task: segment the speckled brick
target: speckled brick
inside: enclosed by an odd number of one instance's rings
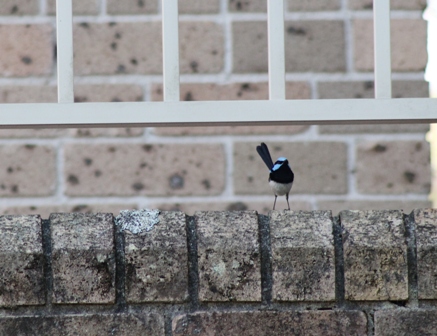
[[[11,25],[2,24],[0,27],[0,53],[2,56],[0,59],[0,76],[12,77],[42,76],[51,74],[53,62],[53,48],[52,39],[53,29],[50,24],[9,24]]]
[[[412,216],[416,226],[417,267],[418,293],[419,299],[437,299],[437,271],[436,267],[437,253],[437,210],[429,208],[427,209],[418,209],[413,211]]]
[[[390,8],[393,10],[423,10],[426,6],[427,0],[390,0]],[[373,6],[373,0],[349,0],[349,8],[356,10],[372,10]]]
[[[78,213],[64,214],[60,213],[50,215],[52,250],[53,290],[53,303],[79,303],[98,304],[115,302],[115,262],[113,228],[113,214],[82,214]]]
[[[288,10],[291,11],[332,11],[339,10],[341,5],[341,0],[327,0],[323,1],[317,0],[288,0]]]
[[[311,193],[320,194],[343,194],[347,192],[347,149],[345,143],[335,142],[305,142],[281,143],[275,142],[273,143],[267,143],[273,160],[281,156],[289,157],[290,166],[295,174],[295,180],[290,194],[307,194]],[[256,152],[256,147],[260,143],[240,143],[238,142],[234,144],[234,192],[237,194],[263,194],[272,195],[272,203],[274,198],[273,193],[268,184],[269,170]]]
[[[200,301],[261,301],[261,276],[260,255],[258,237],[258,218],[255,211],[237,211],[233,212],[195,212],[198,240],[199,297]]]
[[[100,4],[101,0],[73,0],[72,3],[73,10],[73,14],[78,15],[95,15],[99,13],[100,11]],[[53,15],[57,14],[56,13],[56,0],[46,0],[47,2],[47,10],[48,14]]]
[[[160,195],[217,195],[223,191],[225,178],[225,159],[223,147],[217,144],[96,144],[92,145],[82,144],[72,144],[65,147],[65,166],[66,194],[73,196],[105,196]]]
[[[97,336],[140,336],[144,335],[157,336],[162,336],[165,334],[164,329],[164,320],[161,315],[150,313],[143,313],[139,314],[96,314],[92,315],[85,314],[46,316],[0,317],[0,335],[51,335],[56,336],[60,335]]]
[[[0,196],[16,197],[31,196],[47,196],[51,195],[55,192],[56,182],[56,154],[53,147],[28,144],[26,145],[4,145],[0,146],[0,157],[2,158],[0,162]]]
[[[407,309],[392,309],[390,310],[383,310],[375,311],[374,326],[375,332],[375,336],[390,336],[411,335],[432,336],[436,335],[437,325],[437,310]]]
[[[332,215],[330,211],[297,211],[273,211],[269,213],[270,221],[270,228],[272,255],[272,263],[273,285],[272,294],[273,300],[280,301],[335,301],[335,271]]]
[[[188,267],[186,227],[186,221],[185,214],[181,212],[161,212],[159,216],[159,223],[153,226],[151,230],[136,234],[126,230],[125,235],[126,281],[126,300],[131,303],[148,302],[184,302],[188,297]]]
[[[254,312],[240,311],[232,311],[230,312],[200,312],[192,314],[176,316],[173,320],[172,327],[173,335],[177,336],[192,335],[213,335],[217,336],[238,335],[244,336],[255,335],[273,335],[277,336],[300,335],[322,335],[326,336],[349,335],[367,335],[367,320],[365,314],[359,311],[306,311],[302,312],[294,311],[283,312],[263,311]]]
[[[430,190],[430,183],[431,179],[430,170],[429,144],[425,141],[375,141],[359,143],[357,147],[356,167],[357,188],[359,192],[367,194],[405,194],[409,193],[424,194],[428,194]]]
[[[342,237],[343,241],[344,259],[345,295],[346,300],[363,301],[379,301],[384,300],[399,301],[408,299],[408,282],[407,249],[405,238],[405,231],[402,212],[398,210],[376,211],[357,211],[349,210],[340,212],[340,218],[343,231]]]
[[[426,34],[426,22],[422,19],[397,19],[391,21],[392,70],[404,72],[411,71],[423,71],[427,63]],[[354,38],[354,58],[355,66],[358,71],[373,71],[374,63],[373,32],[373,20],[355,20],[353,24]]]
[[[220,0],[205,0],[201,1],[195,0],[178,0],[179,14],[210,14],[219,13],[220,9]]]
[[[2,261],[0,264],[0,307],[16,306],[23,305],[40,305],[45,303],[44,257],[43,255],[41,219],[39,216],[0,216],[0,257]]]
[[[107,12],[112,15],[125,14],[156,14],[158,10],[158,0],[126,0],[122,1],[116,0],[107,0]]]
[[[242,12],[246,13],[253,12],[251,13],[260,12],[266,12],[267,10],[267,2],[262,0],[228,0],[228,10],[231,12]]]
[[[38,13],[39,9],[39,4],[38,0],[2,0],[0,8],[0,15],[34,15]]]
[[[339,21],[304,21],[296,22],[286,21],[285,25],[286,69],[289,72],[305,72],[309,71],[322,72],[337,72],[345,70],[346,63],[345,58],[344,33],[343,22]],[[266,22],[259,21],[257,22],[234,22],[232,27],[233,37],[233,70],[237,73],[267,72],[267,26]]]

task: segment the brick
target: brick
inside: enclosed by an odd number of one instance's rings
[[[295,174],[295,180],[290,194],[343,194],[347,192],[347,149],[345,143],[335,142],[299,142],[287,143],[284,142],[280,143],[268,143],[273,160],[281,156],[289,157],[290,166]],[[237,194],[263,194],[272,195],[272,203],[273,201],[273,193],[268,184],[269,171],[259,156],[256,151],[256,147],[260,143],[237,143],[234,144],[234,162],[235,164],[233,177],[234,191]]]
[[[425,134],[429,129],[429,124],[365,124],[361,125],[323,125],[319,126],[319,130],[320,134],[344,134],[365,133],[369,133],[373,134],[378,133],[420,133]]]
[[[164,321],[161,315],[150,313],[143,313],[139,314],[96,314],[92,315],[84,314],[48,316],[32,316],[0,317],[0,335],[10,335],[14,334],[21,335],[78,335],[82,336],[89,335],[101,335],[128,336],[126,335],[137,336],[143,335],[160,336],[164,335]]]
[[[7,103],[48,103],[57,102],[57,90],[55,86],[32,86],[29,85],[25,86],[0,86],[0,103],[4,104]]]
[[[76,15],[97,15],[100,11],[100,0],[73,0],[72,2],[73,10],[73,14]],[[47,11],[49,15],[55,15],[56,13],[56,0],[46,0],[47,2]]]
[[[77,303],[98,304],[115,302],[115,262],[113,228],[113,214],[81,214],[77,213],[65,214],[60,213],[50,215],[52,250],[53,292],[53,303]]]
[[[126,300],[131,303],[152,302],[184,302],[188,297],[188,268],[186,225],[185,213],[179,212],[161,212],[158,223],[149,231],[134,234],[129,231],[125,230],[126,285]]]
[[[55,151],[52,147],[29,144],[27,145],[4,145],[0,146],[0,155],[2,159],[0,163],[0,196],[16,197],[29,196],[46,196],[51,195],[55,192],[56,182],[56,155]]]
[[[108,137],[124,137],[128,138],[135,137],[141,137],[144,133],[144,128],[138,127],[129,127],[125,128],[89,128],[69,129],[69,134],[76,137],[85,138]]]
[[[403,214],[400,210],[380,211],[358,211],[348,210],[340,212],[340,218],[343,231],[343,236],[345,288],[345,296],[346,300],[363,301],[380,301],[384,300],[397,301],[408,299],[408,282],[407,249],[405,238],[405,229],[403,223]]]
[[[258,237],[258,218],[255,211],[237,211],[233,212],[196,212],[195,217],[198,239],[199,298],[200,301],[261,301],[261,274],[260,255]]]
[[[357,186],[358,192],[369,194],[405,194],[409,193],[428,194],[430,190],[430,171],[429,144],[425,141],[380,141],[376,142],[363,142],[357,145],[356,172]]]
[[[38,0],[3,0],[0,9],[0,15],[34,15],[38,14],[39,10],[39,4]]]
[[[399,71],[403,72],[412,71],[423,71],[427,63],[426,34],[426,22],[421,19],[397,19],[391,21],[392,71]],[[373,20],[355,20],[353,24],[354,34],[354,58],[355,66],[358,71],[373,71],[374,66],[373,53],[374,55],[373,40]]]
[[[288,10],[291,11],[330,11],[339,10],[341,5],[340,0],[329,0],[325,1],[315,0],[288,0]]]
[[[193,0],[181,0],[178,2],[179,12],[181,14],[212,14],[220,12],[220,0],[205,0],[201,1]]]
[[[269,213],[270,221],[270,228],[272,255],[273,288],[272,293],[273,300],[280,301],[335,301],[335,274],[332,213],[328,211],[273,211]]]
[[[72,144],[65,147],[65,166],[66,194],[73,196],[105,196],[116,195],[120,196],[145,195],[216,195],[223,191],[225,180],[225,159],[223,147],[217,144],[95,144]]]
[[[418,209],[414,210],[411,216],[415,223],[416,227],[417,265],[418,293],[419,299],[437,299],[437,271],[435,266],[437,258],[437,210],[430,208],[426,209]]]
[[[41,305],[45,303],[44,258],[42,244],[42,237],[41,218],[38,216],[0,216],[0,257],[2,261],[0,264],[0,306],[3,307],[25,305]]]
[[[397,210],[402,209],[406,213],[410,213],[413,209],[422,208],[427,208],[431,206],[431,202],[424,200],[392,200],[376,201],[372,200],[362,201],[342,200],[336,201],[325,200],[323,201],[318,201],[318,209],[323,210],[331,210],[335,216],[336,215],[343,210]]]
[[[156,14],[158,11],[158,0],[129,0],[125,1],[109,0],[107,2],[107,12],[112,15],[123,14]]]
[[[359,311],[290,311],[286,312],[272,311],[260,311],[256,312],[240,311],[234,311],[230,312],[200,312],[187,315],[181,315],[174,318],[172,323],[173,335],[177,336],[190,335],[213,335],[217,336],[234,335],[273,335],[277,336],[294,335],[323,335],[327,336],[342,335],[367,335],[367,320],[365,314]]]
[[[149,207],[170,211],[182,211],[188,215],[192,215],[197,211],[239,211],[254,210],[261,214],[267,215],[272,209],[273,203],[273,198],[271,202],[244,201],[224,202],[205,202],[199,203],[195,202],[181,203],[152,203]],[[312,206],[309,202],[301,201],[296,201],[290,200],[290,206],[292,210],[312,210]],[[278,199],[277,204],[277,208],[284,208],[287,206],[284,198],[282,199]]]
[[[392,10],[423,10],[426,6],[427,0],[390,0],[390,6]],[[349,0],[349,8],[356,10],[372,10],[373,6],[373,0]]]
[[[231,12],[241,12],[248,13],[263,12],[267,12],[267,2],[262,0],[228,0],[228,10]]]
[[[51,74],[53,62],[53,50],[52,37],[53,31],[51,25],[47,24],[16,24],[6,25],[4,24],[0,26],[0,53],[2,56],[0,60],[0,76],[9,77],[17,77],[42,76]]]
[[[383,310],[375,311],[375,336],[388,336],[411,335],[436,335],[437,325],[437,310],[407,309],[396,309],[394,310]]]

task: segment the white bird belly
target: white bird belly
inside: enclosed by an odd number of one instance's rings
[[[287,194],[290,192],[293,182],[284,184],[283,183],[279,183],[271,180],[270,179],[269,184],[275,195],[280,196],[282,196]]]

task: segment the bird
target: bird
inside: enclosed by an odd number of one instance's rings
[[[288,207],[288,210],[290,210],[289,199],[289,193],[292,187],[294,179],[294,174],[292,170],[289,165],[287,158],[283,157],[278,158],[274,164],[273,162],[268,148],[265,143],[261,143],[261,145],[257,146],[256,149],[258,153],[270,171],[269,177],[268,181],[271,188],[275,195],[275,199],[273,207],[273,210],[275,210],[277,196],[281,196],[285,195]]]

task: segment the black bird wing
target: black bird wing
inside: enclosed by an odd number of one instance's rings
[[[265,143],[261,143],[261,145],[256,147],[257,152],[270,170],[273,168],[274,164],[273,162],[267,146]]]

